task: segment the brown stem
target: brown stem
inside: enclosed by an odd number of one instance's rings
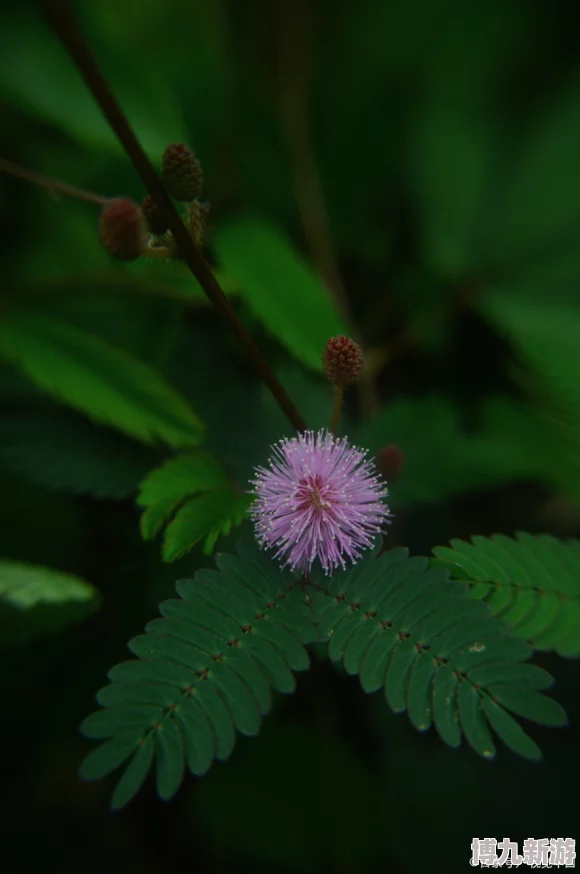
[[[219,285],[201,252],[195,245],[165,189],[104,77],[77,23],[67,0],[45,0],[45,11],[50,24],[68,52],[147,190],[167,220],[181,256],[214,306],[228,325],[251,360],[255,368],[294,427],[301,431],[306,429],[306,423],[280,383]]]
[[[12,162],[0,157],[0,171],[27,181],[55,193],[61,194],[101,206],[107,203],[111,199],[97,194],[40,174],[22,167]]]

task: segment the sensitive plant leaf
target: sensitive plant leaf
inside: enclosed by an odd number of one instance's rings
[[[252,500],[250,496],[236,494],[231,488],[227,487],[207,492],[187,502],[176,514],[165,530],[163,549],[163,560],[170,562],[176,560],[188,552],[200,541],[204,539],[204,552],[210,555],[219,536],[228,534],[243,521]]]
[[[199,541],[204,540],[204,552],[210,555],[220,534],[228,534],[244,520],[251,501],[249,496],[238,494],[229,486],[227,476],[215,458],[208,454],[199,452],[175,457],[153,472],[142,482],[137,503],[145,509],[141,519],[141,532],[144,539],[152,539],[167,525],[164,535],[163,554],[164,561],[173,561],[190,551]]]
[[[6,470],[20,473],[37,484],[78,494],[89,494],[99,498],[123,498],[136,491],[140,481],[160,457],[155,451],[110,429],[96,425],[74,411],[58,406],[47,405],[19,411],[3,413],[0,423],[0,463]]]
[[[152,368],[96,336],[57,321],[48,316],[15,310],[4,312],[0,325],[0,354],[15,364],[44,391],[86,414],[95,421],[115,427],[129,435],[149,443],[162,441],[176,447],[199,444],[202,434],[202,424],[184,400]]]
[[[227,274],[239,284],[241,296],[248,302],[255,315],[264,325],[294,356],[314,370],[322,371],[321,353],[329,337],[347,332],[323,284],[301,259],[280,231],[255,218],[242,217],[221,226],[215,231],[213,241],[220,264]]]
[[[98,779],[130,760],[113,796],[114,808],[127,803],[142,783],[155,758],[157,786],[160,797],[169,799],[180,786],[184,767],[197,776],[206,772],[215,758],[226,759],[232,754],[237,731],[254,736],[271,705],[271,689],[291,693],[285,674],[308,668],[309,660],[304,645],[316,639],[316,631],[302,593],[289,572],[281,572],[273,562],[265,563],[255,547],[240,549],[240,556],[222,555],[218,561],[219,570],[200,570],[192,580],[181,580],[177,585],[178,598],[160,604],[161,617],[148,624],[146,632],[129,642],[129,648],[138,659],[121,663],[110,671],[111,684],[100,691],[98,698],[103,707],[83,722],[82,731],[88,737],[106,741],[88,756],[80,772],[85,779]]]
[[[580,540],[561,541],[549,535],[534,536],[518,532],[515,539],[502,535],[495,535],[489,538],[473,536],[470,543],[459,540],[452,540],[449,547],[437,547],[433,550],[437,564],[450,570],[453,577],[470,583],[470,593],[473,598],[486,602],[494,614],[509,624],[512,634],[530,642],[537,650],[554,650],[561,656],[580,657]]]
[[[143,538],[147,540],[154,538],[170,517],[177,506],[188,497],[227,484],[227,478],[217,461],[206,453],[199,453],[176,456],[168,461],[161,467],[154,470],[141,482],[137,501],[138,505],[146,508],[141,520],[141,530]]]
[[[496,755],[491,728],[505,740],[506,734],[497,728],[496,710],[505,715],[506,709],[543,724],[562,725],[567,720],[559,705],[537,692],[550,684],[539,680],[536,666],[524,664],[531,654],[530,644],[509,635],[507,624],[493,617],[486,604],[470,599],[468,587],[460,582],[450,582],[448,572],[442,568],[430,568],[427,558],[408,558],[407,550],[397,548],[378,556],[370,554],[354,568],[325,583],[320,577],[315,581],[317,596],[312,602],[320,641],[329,641],[329,657],[334,661],[342,660],[349,674],[358,675],[365,692],[381,691],[394,712],[408,710],[410,719],[419,731],[426,731],[433,723],[441,739],[450,746],[459,747],[463,735],[476,752],[489,760]],[[520,745],[520,754],[535,757],[535,744],[527,738],[528,745]],[[487,702],[493,704],[493,717],[488,717]],[[501,725],[512,719],[506,713]]]
[[[0,647],[17,644],[58,631],[70,624],[84,618],[97,609],[100,603],[100,594],[94,587],[77,576],[42,566],[15,561],[1,560],[0,565]]]

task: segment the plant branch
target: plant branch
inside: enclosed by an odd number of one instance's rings
[[[71,8],[67,0],[45,0],[44,6],[49,23],[68,52],[94,98],[125,151],[147,190],[165,217],[184,261],[251,360],[256,370],[293,426],[298,430],[305,430],[307,425],[243,324],[215,278],[201,251],[196,247],[171,200],[104,77],[75,19]]]
[[[12,162],[0,157],[0,172],[4,172],[18,178],[22,179],[56,194],[61,194],[101,206],[107,203],[111,199],[97,194],[40,174],[22,167]]]

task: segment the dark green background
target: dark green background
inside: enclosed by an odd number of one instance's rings
[[[406,456],[406,471],[393,488],[394,519],[388,540],[422,554],[453,537],[521,530],[580,535],[579,405],[580,323],[580,73],[577,2],[531,0],[170,0],[76,3],[85,33],[156,166],[167,142],[186,140],[201,158],[211,210],[207,257],[220,268],[211,235],[242,212],[275,226],[316,270],[320,268],[320,220],[360,338],[378,362],[371,393],[349,394],[345,429],[372,451],[396,441]],[[431,732],[425,737],[325,661],[317,661],[292,698],[279,699],[259,739],[240,738],[231,762],[215,766],[203,780],[189,779],[172,803],[159,802],[150,783],[128,809],[113,815],[106,808],[113,783],[82,784],[75,773],[90,745],[77,733],[110,666],[126,657],[125,642],[140,631],[179,578],[212,561],[197,550],[174,565],[161,564],[159,542],[141,543],[134,494],[139,479],[171,450],[152,450],[96,430],[82,414],[61,409],[3,362],[0,367],[0,555],[76,572],[103,591],[102,610],[66,631],[2,652],[2,827],[0,857],[7,870],[164,872],[171,869],[206,872],[465,872],[472,837],[578,837],[578,664],[545,653],[536,659],[556,677],[555,695],[571,716],[570,730],[528,729],[546,753],[542,765],[523,762],[502,747],[495,763],[483,762],[467,747],[452,752]],[[127,277],[190,289],[195,284],[178,265],[116,266],[98,244],[95,207],[69,199],[56,200],[27,183],[3,174],[0,187],[3,292],[33,302],[41,289],[42,306],[154,365],[187,396],[208,427],[208,446],[241,483],[288,427],[219,321],[200,298],[189,308],[161,295],[123,293]],[[16,4],[0,13],[0,156],[105,195],[144,196],[141,184],[34,4]],[[245,297],[234,289],[235,306],[313,427],[328,423],[331,390]],[[281,294],[285,279],[266,250],[258,252],[275,279],[266,293]],[[534,305],[554,316],[547,340],[531,322]],[[103,489],[99,464],[122,480],[119,499]]]

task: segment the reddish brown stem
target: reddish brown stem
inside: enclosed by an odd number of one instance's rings
[[[48,21],[68,52],[101,110],[125,151],[147,190],[165,217],[179,249],[181,256],[214,306],[228,325],[251,360],[260,377],[269,388],[277,402],[295,428],[301,431],[306,429],[306,423],[280,383],[219,285],[201,252],[194,243],[114,95],[104,77],[77,23],[67,0],[45,0],[44,7]]]
[[[105,197],[97,194],[40,174],[22,167],[6,159],[0,158],[0,172],[4,172],[46,189],[54,193],[61,194],[101,206],[109,202],[110,198]]]

